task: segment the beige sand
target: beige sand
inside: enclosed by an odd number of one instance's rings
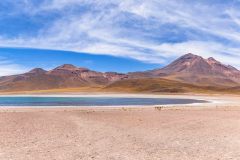
[[[93,159],[102,160],[226,160],[231,159],[235,160],[240,159],[240,103],[237,103],[239,98],[235,97],[226,101],[232,100],[231,107],[226,106],[226,104],[216,105],[201,107],[197,106],[193,107],[186,107],[168,108],[160,110],[156,108],[110,108],[102,109],[96,108],[92,109],[66,108],[44,109],[0,109],[0,160],[76,160],[89,160]]]

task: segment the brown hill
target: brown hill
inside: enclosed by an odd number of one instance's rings
[[[164,68],[141,72],[137,72],[126,74],[122,74],[114,72],[108,72],[104,73],[90,70],[86,68],[81,68],[68,64],[63,65],[49,71],[46,71],[40,68],[34,69],[24,74],[10,76],[0,77],[0,91],[23,91],[64,89],[64,91],[71,90],[77,91],[81,87],[90,88],[98,88],[98,91],[110,91],[143,92],[168,92],[172,93],[195,92],[228,92],[228,89],[238,93],[240,84],[240,71],[233,67],[228,65],[225,65],[212,58],[205,59],[199,56],[191,54],[186,54],[173,62]]]
[[[93,71],[85,68],[79,68],[69,64],[66,64],[49,71],[46,71],[40,68],[34,69],[27,73],[18,75],[1,77],[0,80],[0,90],[5,91],[19,91],[40,90],[44,90],[60,88],[71,88],[75,87],[96,86],[103,86],[115,81],[127,78],[127,75],[111,72],[104,73],[100,72]]]
[[[135,78],[143,77],[148,78],[159,78],[159,77],[172,80],[176,80],[181,82],[200,85],[209,86],[214,86],[218,85],[223,86],[234,86],[239,85],[240,81],[240,71],[233,67],[229,65],[225,65],[223,64],[211,57],[207,59],[205,59],[199,56],[189,53],[179,58],[167,66],[163,68],[144,72],[138,72],[132,73],[131,72],[130,77]]]
[[[205,93],[234,93],[239,93],[239,89],[235,88],[231,88],[218,86],[202,86],[185,83],[180,82],[178,81],[160,78],[144,78],[140,79],[128,79],[120,81],[117,81],[107,86],[103,89],[104,91],[121,92],[133,92],[140,93],[138,92],[153,93]]]

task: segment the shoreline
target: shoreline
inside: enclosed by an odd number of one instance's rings
[[[204,101],[206,102],[199,103],[181,104],[169,104],[149,105],[119,105],[99,106],[25,106],[28,108],[65,108],[63,107],[70,108],[123,108],[121,107],[130,108],[143,108],[147,107],[147,108],[151,107],[166,106],[179,106],[184,105],[191,106],[203,104],[210,104],[218,102],[219,104],[219,101],[206,99],[206,98],[196,96],[192,97],[187,97],[183,95],[165,95],[137,94],[93,94],[85,95],[81,94],[75,95],[66,95],[60,94],[58,95],[0,95],[0,97],[103,97],[108,98],[106,97],[117,98],[156,98],[183,99],[190,99],[195,100]],[[26,108],[23,106],[7,106],[4,108]]]
[[[39,95],[28,95],[20,94],[18,95],[0,95],[0,97],[103,97],[126,98],[124,97],[131,98],[167,98],[190,99],[208,101],[205,103],[199,103],[183,104],[179,104],[147,105],[132,105],[100,106],[5,106],[0,106],[0,112],[2,109],[7,110],[5,109],[10,109],[14,110],[15,109],[19,110],[24,109],[49,109],[47,108],[56,109],[88,109],[92,109],[92,110],[100,108],[103,109],[114,109],[129,108],[127,109],[135,108],[139,109],[144,108],[155,108],[160,107],[163,109],[170,108],[174,109],[175,108],[208,108],[226,106],[238,106],[240,103],[240,96],[234,95],[236,96],[227,96],[223,95],[219,96],[208,95],[167,95],[145,94],[90,94],[86,95],[80,94],[73,95],[65,94],[53,94],[43,95],[45,94]]]
[[[178,109],[183,110],[207,109],[218,108],[238,108],[238,106],[240,110],[240,99],[238,98],[232,98],[221,100],[217,97],[214,98],[208,97],[205,98],[201,97],[202,98],[197,100],[204,100],[209,102],[203,103],[182,104],[177,104],[157,105],[130,105],[110,106],[5,106],[0,106],[0,112],[11,111],[15,112],[16,111],[26,110],[31,111],[36,111],[36,112],[44,110],[54,110],[58,111],[58,110],[62,111],[66,110],[73,111],[79,110],[80,111],[97,111],[118,110],[126,110],[124,109],[130,110],[153,109],[170,110],[174,110]],[[182,97],[183,99],[187,97]]]

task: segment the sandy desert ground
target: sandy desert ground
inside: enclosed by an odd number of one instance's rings
[[[43,108],[34,109],[30,108],[19,109],[13,108],[0,108],[0,160],[40,160],[44,159],[49,160],[149,160],[234,160],[240,159],[240,107],[239,98],[235,97],[219,105],[219,104],[200,106],[186,106],[170,107],[161,109],[152,107],[148,108],[54,108],[51,109]]]

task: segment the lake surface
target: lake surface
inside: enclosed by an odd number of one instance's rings
[[[200,103],[204,103],[207,101],[199,100],[189,99],[157,98],[129,98],[103,97],[0,97],[0,106],[4,107],[5,106],[122,106],[143,105],[158,105],[179,104],[185,104]]]

